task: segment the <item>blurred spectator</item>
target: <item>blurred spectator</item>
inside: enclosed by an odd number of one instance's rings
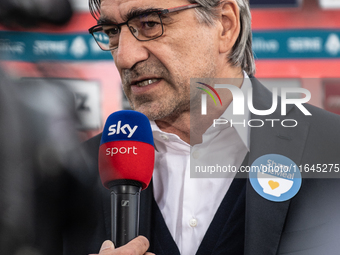
[[[55,1],[47,0],[34,1],[20,0],[13,1],[9,0],[0,0],[0,22],[4,25],[10,27],[21,27],[25,28],[45,24],[62,25],[69,21],[72,15],[72,11],[70,3],[68,0],[59,0]]]
[[[88,217],[90,201],[81,198],[90,197],[91,191],[89,187],[93,180],[84,177],[74,169],[76,165],[78,170],[77,158],[87,157],[75,152],[69,159],[70,152],[79,145],[75,128],[76,122],[73,95],[62,86],[45,83],[37,84],[24,79],[20,82],[11,80],[0,69],[0,254],[15,255],[62,254],[62,236],[72,229],[72,225],[80,225],[84,217]],[[0,21],[11,28],[34,26],[46,23],[56,25],[65,24],[73,14],[68,0],[60,0],[30,1],[22,0],[18,1],[0,0]]]

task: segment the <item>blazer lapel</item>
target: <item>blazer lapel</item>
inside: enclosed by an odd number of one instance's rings
[[[176,244],[172,237],[170,232],[167,227],[163,217],[154,198],[153,193],[153,185],[151,180],[148,188],[141,192],[140,220],[140,225],[139,234],[145,236],[150,242],[150,246],[148,251],[150,251],[160,255],[169,254],[175,255],[180,254]]]
[[[152,212],[153,194],[153,186],[152,179],[151,181],[147,189],[146,189],[141,192],[140,201],[140,216],[139,231],[139,235],[142,235],[146,237],[149,241],[151,237]]]
[[[259,195],[252,187],[248,179],[247,184],[246,199],[245,244],[245,255],[276,255],[290,202],[290,200],[283,202],[273,202],[265,199]],[[260,119],[265,122],[265,126],[251,128],[250,150],[249,159],[249,166],[260,156],[268,154],[280,154],[289,158],[297,164],[300,163],[308,132],[309,127],[309,123],[303,122],[299,122],[297,126],[293,128],[283,127],[280,122],[284,119],[298,119],[292,105],[287,106],[287,116],[281,116],[280,103],[279,98],[277,110],[270,116],[261,116],[251,115],[251,119]],[[260,110],[265,110],[270,108],[272,95],[261,83],[252,77],[254,108]],[[265,121],[267,119],[279,119],[279,121],[275,121],[273,128],[271,122]]]

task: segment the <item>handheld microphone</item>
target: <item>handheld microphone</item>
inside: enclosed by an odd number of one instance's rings
[[[111,191],[111,226],[112,240],[117,248],[124,245],[134,238],[138,236],[139,222],[140,196],[140,191],[148,186],[152,177],[154,165],[154,145],[151,127],[149,121],[145,115],[136,111],[126,110],[113,113],[109,116],[105,124],[101,140],[99,151],[99,172],[102,183],[105,187]]]

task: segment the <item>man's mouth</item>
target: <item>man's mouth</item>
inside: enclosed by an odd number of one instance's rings
[[[147,86],[160,80],[161,79],[146,79],[148,80],[144,80],[136,83],[133,85],[139,86],[137,87],[142,87]]]

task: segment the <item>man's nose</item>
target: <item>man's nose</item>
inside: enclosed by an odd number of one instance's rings
[[[113,54],[116,65],[119,70],[132,68],[134,65],[145,60],[149,58],[149,53],[145,47],[143,46],[143,42],[139,41],[133,36],[131,32],[127,26],[122,26],[119,41],[119,45],[117,49]]]

